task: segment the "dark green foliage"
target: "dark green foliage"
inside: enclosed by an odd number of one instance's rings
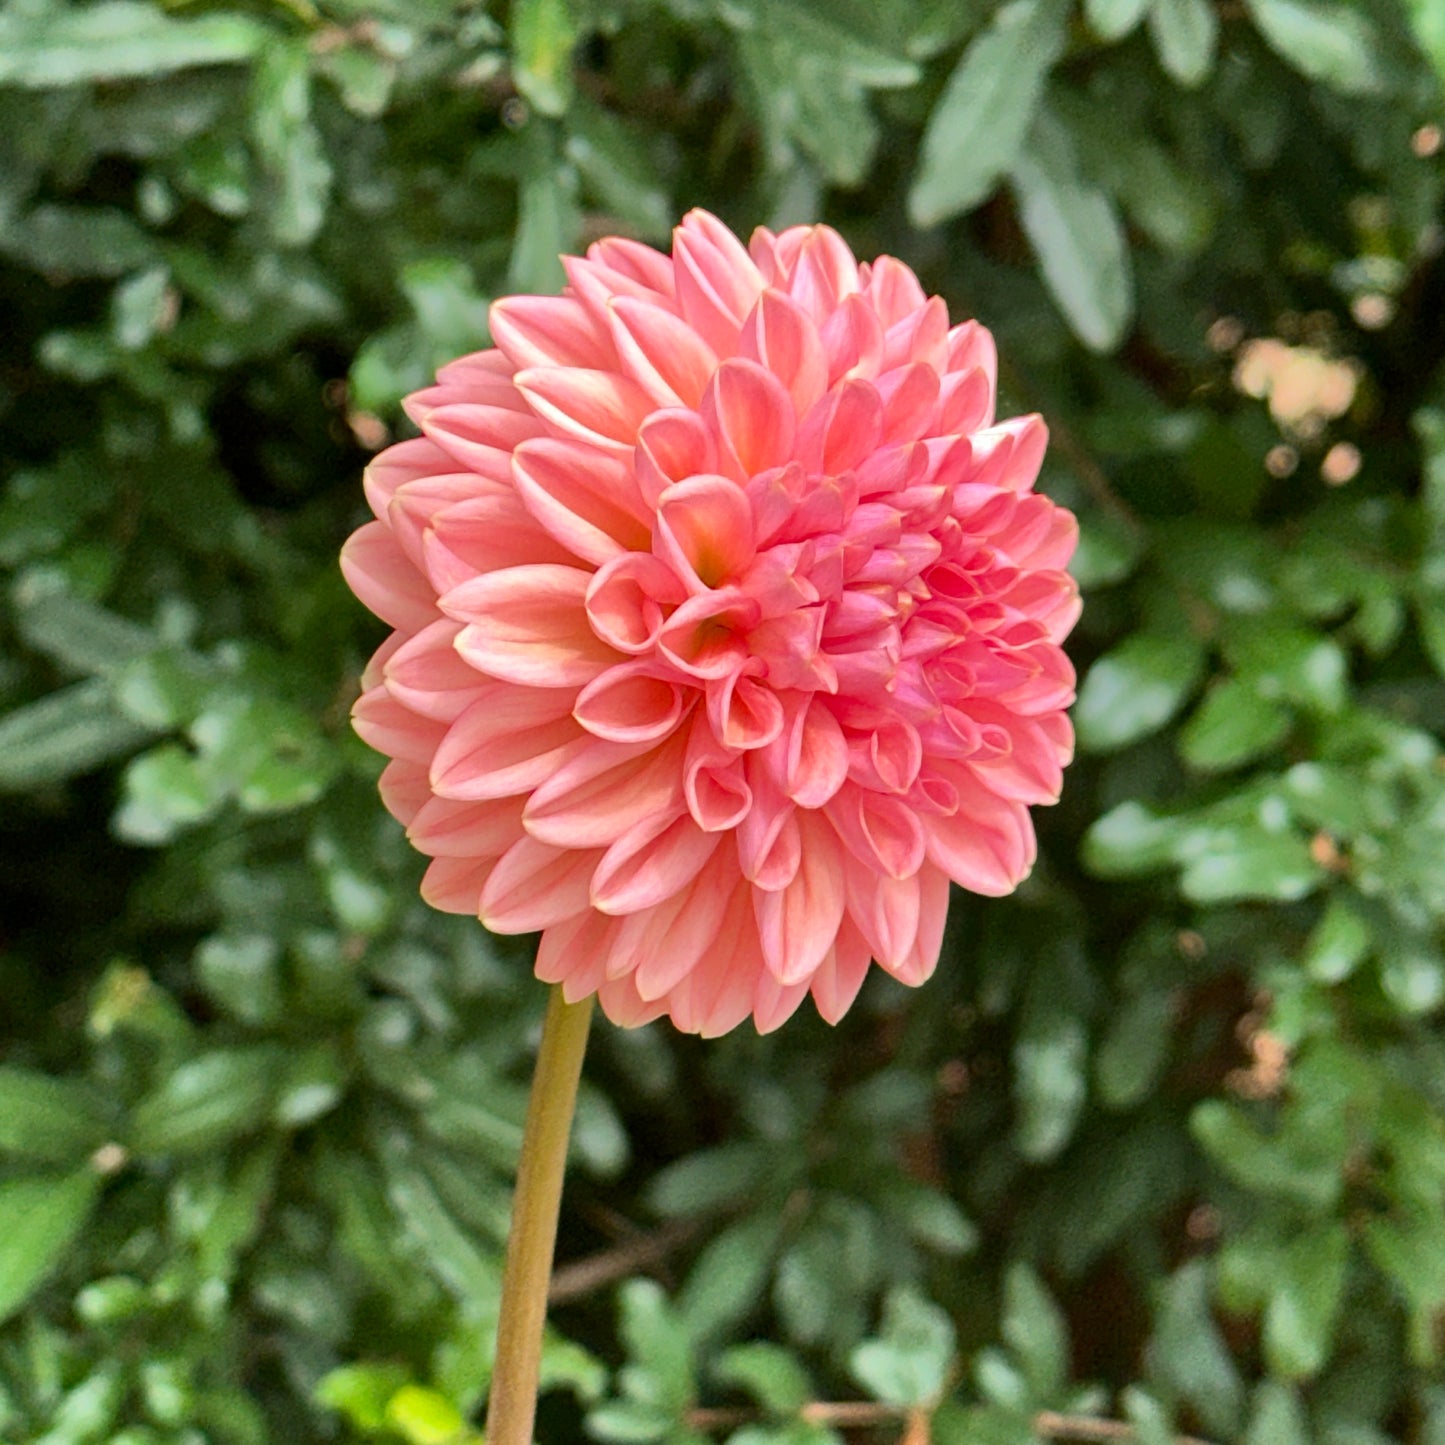
[[[598,1031],[580,1110],[540,1428],[542,1441],[1020,1445],[1101,1413],[1157,1445],[1184,1431],[1245,1445],[1441,1445],[1445,1432],[1445,319],[1445,21],[1430,0],[521,0],[493,9],[445,0],[8,1],[0,20],[0,1096],[0,1437],[9,1445],[235,1445],[371,1438],[434,1445],[471,1440],[488,1377],[509,1191],[542,997],[526,949],[419,903],[419,865],[373,795],[378,761],[348,733],[347,712],[379,630],[345,592],[334,555],[364,513],[358,474],[437,363],[484,343],[489,298],[561,284],[556,255],[616,229],[659,243],[687,206],[704,203],[737,227],[827,218],[866,256],[889,250],[999,336],[1006,406],[1044,411],[1055,432],[1044,484],[1081,516],[1080,752],[1033,878],[1009,901],[957,898],[939,975],[916,994],[876,977],[836,1031],[801,1016],[771,1039]]]

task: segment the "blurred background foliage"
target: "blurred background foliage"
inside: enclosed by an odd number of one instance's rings
[[[662,244],[684,208],[704,203],[738,228],[828,218],[865,257],[889,250],[999,335],[1007,406],[1046,412],[1055,436],[1044,484],[1081,515],[1080,760],[1043,828],[1043,862],[1012,901],[956,900],[939,975],[914,995],[877,976],[838,1030],[801,1016],[770,1039],[598,1031],[588,1065],[562,1237],[540,1438],[690,1445],[1021,1445],[1040,1439],[1445,1445],[1445,763],[1445,151],[1445,7],[1440,0],[526,0],[492,6],[449,0],[9,0],[0,13],[0,1439],[11,1445],[259,1445],[301,1441],[476,1442],[526,1077],[543,1001],[526,949],[417,902],[418,863],[373,797],[379,762],[350,736],[346,715],[378,627],[343,590],[334,554],[362,514],[359,469],[401,424],[397,401],[443,359],[485,344],[488,299],[560,284],[557,253],[617,230]]]

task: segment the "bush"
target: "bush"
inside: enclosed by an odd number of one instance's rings
[[[228,0],[205,6],[10,0],[0,17],[0,455],[0,791],[0,1439],[56,1445],[466,1439],[486,1387],[511,1174],[541,1002],[524,947],[421,905],[418,863],[374,799],[379,761],[350,735],[346,716],[378,629],[343,588],[334,554],[364,511],[357,475],[436,363],[485,343],[488,299],[561,284],[557,255],[612,230],[660,243],[686,207],[703,203],[737,227],[828,218],[864,257],[889,250],[999,337],[1009,409],[1044,411],[1055,437],[1043,485],[1081,516],[1080,752],[1033,878],[1008,902],[956,897],[943,965],[918,994],[876,977],[836,1031],[801,1017],[770,1038],[600,1030],[589,1061],[565,1216],[540,1434],[544,1440],[1011,1445],[1047,1438],[1438,1445],[1445,1437],[1445,1051],[1438,1025],[1445,999],[1445,237],[1441,225],[1445,34],[1436,0],[785,0],[515,0],[504,17],[465,0]]]

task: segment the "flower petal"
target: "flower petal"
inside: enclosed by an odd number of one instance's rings
[[[696,877],[718,846],[719,836],[701,831],[686,813],[669,820],[665,813],[643,819],[609,847],[592,878],[592,907],[612,915],[630,914],[654,907],[677,894]],[[664,992],[672,986],[670,981],[655,992]]]
[[[431,760],[431,786],[441,797],[476,801],[526,792],[547,778],[588,743],[586,735],[570,715],[576,696],[571,690],[521,688],[486,680],[467,709],[453,722]]]
[[[538,415],[563,435],[593,444],[614,455],[626,456],[635,445],[640,423],[654,407],[646,392],[629,378],[613,372],[569,367],[538,367],[517,373],[516,384]]]
[[[617,665],[597,677],[579,693],[572,716],[593,736],[621,743],[657,742],[672,732],[683,720],[688,702],[697,696],[693,689],[684,690],[675,682],[657,675],[656,665],[649,660]]]
[[[871,956],[868,944],[852,921],[845,917],[834,946],[812,977],[810,991],[819,1014],[829,1025],[838,1023],[856,999],[868,972]]]
[[[649,415],[640,428],[634,462],[638,487],[647,505],[653,508],[667,487],[694,475],[715,473],[717,469],[717,450],[711,431],[698,414],[693,410],[663,409]]]
[[[701,413],[718,441],[720,464],[738,483],[746,482],[750,477],[771,467],[781,466],[792,459],[796,422],[791,395],[777,377],[757,363],[736,357],[723,363],[714,374],[702,402]]]
[[[1032,825],[1024,805],[1009,802],[988,791],[965,765],[947,768],[947,777],[959,790],[959,808],[953,815],[935,815],[922,819],[927,837],[927,858],[961,887],[986,896],[1005,896],[1030,872],[1036,850]]]
[[[796,416],[802,417],[820,399],[828,384],[828,361],[814,323],[796,303],[780,290],[769,288],[760,295],[744,326],[738,345],[738,356],[756,362],[778,378],[790,393]]]
[[[604,370],[616,366],[617,355],[609,337],[593,320],[586,308],[573,297],[528,295],[505,298],[494,303],[489,311],[489,328],[499,348],[518,370],[542,366],[571,366]]]
[[[784,987],[809,981],[834,944],[845,907],[842,848],[832,827],[815,812],[795,813],[801,836],[801,860],[797,874],[787,886],[777,891],[755,890],[753,901],[765,965]]]
[[[742,576],[755,557],[752,511],[747,496],[733,481],[721,476],[695,476],[667,487],[658,500],[657,552],[679,576],[695,578],[699,588],[715,589]]]
[[[458,652],[473,667],[501,680],[538,687],[581,686],[622,658],[592,632],[583,603],[592,574],[574,568],[547,563],[508,568],[469,579],[439,599],[444,613],[465,624],[456,644]]]
[[[513,456],[513,476],[517,494],[528,511],[548,534],[575,556],[599,565],[626,551],[646,550],[650,542],[646,510],[637,492],[630,468],[611,455],[583,443],[553,438],[541,438],[522,444]]]
[[[597,636],[620,652],[638,654],[650,652],[656,644],[669,611],[686,598],[686,590],[670,568],[648,553],[625,553],[601,567],[589,583],[584,601],[589,622]]]
[[[765,283],[745,248],[729,230],[707,212],[693,210],[673,233],[674,278],[681,315],[720,357],[733,353],[742,323]]]
[[[429,764],[446,731],[446,726],[405,707],[382,686],[373,688],[359,697],[352,711],[352,723],[357,733],[368,745],[392,758],[401,758],[421,764]]]
[[[649,396],[657,407],[696,407],[717,364],[717,355],[697,331],[668,308],[621,296],[609,304],[612,337],[624,370]]]
[[[458,655],[454,645],[462,627],[450,619],[442,618],[406,641],[390,658],[383,669],[384,684],[391,695],[412,711],[445,724],[451,724],[472,701],[472,694],[488,681]]]
[[[588,906],[589,880],[601,855],[599,851],[552,847],[524,835],[496,862],[482,890],[479,902],[479,915],[484,925],[493,933],[514,934],[535,932],[572,918]]]
[[[437,618],[436,597],[426,578],[408,559],[386,525],[378,521],[366,524],[351,535],[342,549],[341,568],[348,585],[365,606],[389,625],[407,632],[418,632]]]
[[[482,859],[498,857],[523,835],[521,823],[522,802],[519,797],[483,802],[459,802],[443,797],[432,797],[417,813],[407,830],[408,839],[420,852],[432,857],[453,857]]]
[[[594,740],[534,789],[524,813],[524,824],[531,836],[560,847],[580,848],[607,847],[643,819],[670,811],[675,814],[682,811],[682,742],[679,736],[657,747]]]
[[[426,903],[442,912],[478,916],[481,892],[495,865],[494,860],[437,856],[429,865],[423,877],[419,892]]]

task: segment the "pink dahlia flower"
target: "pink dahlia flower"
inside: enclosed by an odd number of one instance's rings
[[[535,970],[574,1001],[595,992],[613,1021],[634,1026],[666,1012],[679,1028],[715,1036],[751,1015],[760,1031],[777,1027],[808,993],[829,1022],[853,1002],[872,959],[911,986],[930,976],[940,949],[951,881],[982,895],[1007,894],[1029,871],[1036,852],[1028,805],[1055,801],[1072,747],[1073,671],[1060,645],[1079,612],[1077,589],[1064,569],[1077,539],[1072,515],[1031,490],[1047,441],[1037,415],[995,422],[995,353],[991,335],[974,321],[957,325],[897,259],[860,264],[827,226],[756,232],[747,248],[713,216],[694,210],[675,232],[672,255],[612,238],[565,262],[570,284],[562,296],[503,299],[490,312],[495,348],[454,361],[406,405],[422,436],[390,446],[366,471],[366,492],[376,516],[347,542],[342,566],[358,597],[396,630],[369,665],[354,721],[362,737],[389,757],[381,795],[430,862],[422,893],[437,908],[474,915],[496,933],[542,932]]]

